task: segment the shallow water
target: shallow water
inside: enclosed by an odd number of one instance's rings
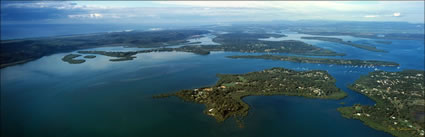
[[[373,105],[374,101],[345,87],[363,75],[376,69],[392,71],[400,71],[404,69],[417,69],[424,70],[424,41],[391,40],[393,44],[373,44],[379,48],[386,50],[390,53],[375,53],[343,45],[311,40],[301,40],[315,45],[348,54],[346,57],[334,57],[334,58],[367,59],[394,61],[401,64],[400,68],[392,67],[362,68],[353,66],[329,65],[300,63],[255,59],[231,59],[225,57],[231,55],[252,55],[248,53],[228,52],[213,52],[209,55],[199,55],[182,52],[160,52],[137,54],[133,61],[113,62],[107,61],[111,57],[99,56],[93,59],[88,59],[84,64],[69,64],[60,60],[66,53],[55,54],[24,64],[1,69],[1,136],[41,136],[45,137],[52,136],[155,136],[295,136],[307,137],[314,136],[338,137],[342,136],[363,137],[381,136],[387,137],[392,135],[365,126],[358,120],[346,119],[340,116],[336,109],[341,106],[348,106],[358,103],[362,104]],[[177,98],[173,97],[165,99],[152,99],[152,95],[177,91],[177,90],[195,88],[212,85],[217,81],[216,73],[243,73],[268,69],[274,67],[281,67],[297,70],[312,70],[316,69],[327,70],[337,81],[335,85],[348,93],[348,97],[341,100],[326,100],[287,96],[251,96],[243,99],[252,107],[244,121],[246,128],[239,129],[233,119],[228,120],[223,123],[217,123],[213,118],[203,114],[203,105],[184,102]],[[120,51],[133,50],[121,47],[104,47],[96,50]],[[373,41],[366,39],[352,40],[356,42]],[[294,39],[300,34],[287,34]],[[208,41],[212,36],[208,36],[201,41]]]

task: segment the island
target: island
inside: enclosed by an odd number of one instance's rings
[[[81,56],[82,55],[77,54],[69,54],[65,56],[62,58],[62,61],[67,62],[70,64],[80,64],[85,62],[85,60],[81,59],[74,59]]]
[[[325,71],[320,70],[304,71],[298,71],[282,68],[273,68],[265,70],[256,72],[252,72],[244,74],[218,74],[219,80],[215,85],[208,87],[204,87],[186,90],[182,90],[174,93],[162,94],[154,96],[154,98],[162,98],[171,96],[175,96],[185,101],[203,104],[206,106],[204,113],[215,118],[219,123],[231,117],[238,119],[242,118],[247,115],[250,106],[241,100],[243,97],[250,96],[286,95],[291,96],[301,96],[309,98],[332,99],[343,99],[347,94],[335,86],[335,79]]]
[[[301,63],[307,63],[328,64],[344,65],[361,66],[370,67],[373,66],[387,66],[394,67],[399,66],[399,64],[394,62],[381,61],[371,60],[367,60],[347,59],[341,59],[321,58],[304,57],[298,56],[289,56],[275,55],[271,55],[267,54],[269,55],[250,55],[230,56],[226,56],[229,58],[238,59],[236,58],[256,59],[278,60],[283,61],[287,61]]]
[[[210,51],[221,51],[244,52],[249,52],[254,53],[252,52],[275,53],[290,53],[303,55],[318,56],[344,56],[344,53],[337,53],[333,51],[325,49],[305,43],[301,41],[295,40],[273,41],[264,41],[259,39],[263,38],[276,37],[281,37],[286,35],[268,34],[264,34],[242,33],[228,33],[219,35],[212,40],[221,45],[207,46],[203,46],[202,49]]]
[[[388,45],[393,43],[390,41],[374,41],[377,43],[384,44]]]
[[[160,52],[171,52],[175,51],[184,52],[188,52],[201,55],[207,55],[211,53],[208,51],[203,50],[200,46],[182,46],[184,47],[176,48],[161,48],[145,50],[133,51],[85,51],[87,50],[81,51],[77,51],[78,54],[73,54],[75,57],[76,55],[81,56],[79,54],[94,54],[106,56],[110,57],[114,57],[114,58],[108,60],[114,62],[121,61],[125,61],[132,60],[137,57],[133,55],[135,55],[141,53]],[[97,56],[92,55],[86,55],[88,56],[84,56],[84,58],[93,58]]]
[[[372,106],[361,105],[357,104],[353,106],[337,108],[338,110],[344,117],[348,118],[361,120],[365,124],[375,129],[384,131],[398,137],[424,137],[425,119],[425,102],[424,95],[425,89],[424,74],[424,70],[405,70],[400,72],[392,72],[380,71],[370,72],[367,76],[362,76],[353,84],[349,86],[349,88],[362,94],[370,98],[376,102],[376,104]]]
[[[301,37],[301,39],[306,39],[319,40],[324,41],[337,43],[351,46],[362,49],[375,52],[387,52],[387,51],[379,49],[375,48],[377,47],[367,45],[354,43],[350,41],[343,41],[343,40],[339,38],[327,37]]]
[[[395,31],[390,33],[384,31],[388,31],[390,29],[380,30],[375,30],[378,31],[382,31],[380,32],[369,32],[374,28],[367,28],[369,29],[361,30],[349,30],[341,32],[341,30],[327,31],[329,30],[323,31],[325,30],[301,30],[291,29],[294,31],[299,33],[312,35],[331,36],[342,36],[342,35],[346,36],[350,36],[363,38],[378,39],[386,39],[407,40],[423,40],[425,39],[425,35],[423,31],[421,32],[416,32],[418,31],[406,33],[404,29],[402,30],[398,30],[391,28],[391,29]],[[331,26],[330,28],[326,28],[324,29],[329,29],[336,28],[335,26]],[[415,28],[410,30],[420,30]]]
[[[78,53],[83,54],[96,54],[112,57],[117,57],[113,59],[110,59],[110,61],[121,61],[132,60],[137,57],[133,56],[134,55],[138,53],[139,52],[128,51],[130,52],[116,52],[100,51],[78,51]]]
[[[93,55],[87,55],[85,56],[84,57],[84,58],[89,59],[95,58],[97,56]]]

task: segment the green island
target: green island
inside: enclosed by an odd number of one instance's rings
[[[349,86],[349,88],[369,97],[377,103],[373,106],[366,106],[357,104],[350,107],[343,107],[337,109],[344,117],[348,118],[361,120],[365,124],[375,129],[384,131],[398,137],[424,137],[425,119],[425,103],[424,94],[425,90],[424,75],[424,71],[420,70],[405,70],[400,72],[391,72],[379,71],[371,72],[366,76],[362,76],[353,84]]]
[[[301,96],[309,98],[332,99],[343,99],[347,94],[335,86],[335,79],[325,71],[320,70],[304,71],[297,71],[281,68],[273,68],[265,70],[256,72],[252,72],[244,74],[218,74],[219,80],[215,85],[209,87],[205,87],[187,90],[182,90],[174,93],[162,94],[154,96],[154,98],[162,98],[172,96],[176,96],[185,101],[198,103],[206,106],[204,113],[215,118],[219,123],[231,117],[238,118],[242,118],[247,115],[250,106],[241,100],[243,97],[250,96],[288,95],[289,96]]]
[[[203,42],[188,42],[190,43],[186,43],[189,44],[201,44]]]
[[[324,29],[328,29],[325,31],[323,30],[299,30],[293,29],[293,31],[295,31],[299,33],[312,35],[331,36],[341,36],[341,35],[357,37],[363,38],[380,39],[387,39],[408,40],[424,40],[425,35],[422,30],[422,32],[412,32],[408,33],[402,32],[406,30],[396,30],[393,28],[389,29],[392,30],[396,31],[394,32],[381,32],[384,30],[375,30],[379,32],[371,32],[370,30],[366,30],[366,32],[362,30],[359,31],[361,32],[354,32],[360,30],[349,30],[344,32],[340,32],[340,30],[332,31],[327,31],[327,30],[336,28],[333,26],[330,27]],[[388,29],[387,29],[383,31],[388,31]]]
[[[137,57],[133,56],[137,54],[137,52],[130,51],[128,52],[116,52],[100,51],[78,51],[78,53],[83,54],[96,54],[112,57],[116,57],[112,59],[109,60],[112,61],[121,61],[132,60]]]
[[[325,37],[301,37],[301,39],[306,39],[319,40],[324,41],[337,43],[351,46],[362,49],[375,52],[387,52],[387,51],[379,49],[375,48],[377,47],[367,45],[352,43],[354,42],[348,41],[346,42],[339,38]]]
[[[69,54],[65,56],[62,58],[62,61],[67,62],[70,64],[80,64],[85,62],[85,60],[81,59],[74,59],[81,56],[82,55],[77,54]]]
[[[137,57],[133,55],[135,55],[141,53],[160,52],[170,52],[174,51],[189,52],[196,54],[203,55],[207,55],[211,53],[208,51],[202,50],[204,49],[198,48],[201,46],[183,46],[185,47],[175,48],[162,48],[146,50],[132,51],[78,51],[79,54],[75,54],[73,55],[86,54],[94,54],[106,56],[111,57],[115,57],[111,59],[108,60],[111,61],[115,62],[120,61],[125,61],[132,60]],[[97,56],[91,55],[87,55],[85,58],[88,56],[88,58],[93,57],[93,58]]]
[[[283,61],[287,61],[301,63],[308,63],[329,64],[345,65],[362,66],[389,66],[394,67],[399,66],[399,64],[394,62],[381,61],[371,60],[364,60],[350,59],[352,60],[346,59],[341,59],[321,58],[304,57],[298,56],[292,56],[272,55],[244,55],[240,56],[227,56],[228,58],[232,58],[236,59],[237,58],[258,59],[278,60]]]
[[[87,55],[85,56],[84,57],[84,58],[89,59],[95,58],[97,56],[93,55]]]
[[[301,41],[294,40],[274,41],[263,41],[258,39],[264,38],[275,37],[281,37],[286,35],[270,34],[264,34],[242,33],[230,33],[224,34],[219,35],[212,40],[221,45],[207,46],[202,46],[202,49],[210,51],[221,51],[244,52],[256,52],[289,53],[298,54],[302,55],[321,56],[343,56],[346,54],[341,53],[337,53],[333,51],[325,49],[305,43]]]
[[[388,45],[393,43],[390,41],[374,41],[377,43],[384,44]]]

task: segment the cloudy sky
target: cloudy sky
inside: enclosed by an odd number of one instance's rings
[[[255,21],[292,20],[331,20],[354,21],[405,21],[413,23],[424,23],[424,1],[409,1],[405,2],[387,1],[358,1],[354,2],[344,1],[297,2],[287,1],[251,1],[247,2],[239,1],[156,1],[152,2],[148,1],[127,1],[123,2],[103,1],[78,1],[74,2],[70,1],[62,2],[57,1],[43,2],[9,2],[1,1],[1,24],[58,24],[87,23],[134,23],[138,24],[177,23],[193,24],[200,23],[219,23],[232,22]]]

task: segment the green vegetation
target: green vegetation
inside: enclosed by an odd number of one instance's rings
[[[280,95],[301,96],[310,98],[333,99],[340,99],[345,97],[347,94],[335,86],[335,79],[325,71],[316,70],[310,71],[297,71],[281,68],[273,68],[257,72],[252,72],[245,74],[218,74],[217,76],[220,78],[216,84],[210,87],[205,87],[188,90],[182,90],[175,93],[161,94],[153,97],[156,98],[161,98],[171,96],[176,96],[186,101],[198,103],[207,105],[204,113],[210,116],[214,117],[217,121],[221,122],[231,117],[241,118],[247,115],[250,106],[241,100],[244,96],[261,95]]]
[[[298,31],[296,32],[306,34],[313,35],[332,36],[337,36],[346,35],[351,36],[364,38],[381,39],[389,39],[408,40],[424,40],[425,34],[424,36],[423,31],[422,34],[409,33],[411,34],[405,33],[389,33],[385,34],[372,32],[366,32],[368,33],[362,32],[325,32],[321,31],[317,32],[313,31],[314,32],[302,31]]]
[[[132,60],[137,57],[133,56],[134,55],[138,53],[136,52],[131,51],[127,52],[115,52],[99,51],[78,51],[78,53],[83,54],[96,54],[112,57],[117,57],[113,59],[110,59],[110,61],[121,61]]]
[[[308,63],[329,64],[346,65],[363,66],[399,66],[399,64],[394,62],[379,61],[371,60],[354,60],[340,59],[320,58],[305,57],[295,56],[290,56],[270,55],[244,55],[242,56],[227,56],[230,58],[238,58],[259,59],[265,59],[274,60],[287,61],[301,63]]]
[[[85,60],[81,59],[74,59],[80,56],[82,55],[74,54],[69,54],[65,56],[61,59],[65,62],[68,62],[70,64],[80,64],[85,62]]]
[[[325,41],[331,42],[338,43],[351,46],[358,48],[363,49],[370,51],[377,52],[387,52],[387,51],[379,49],[375,48],[377,47],[372,46],[359,44],[353,43],[350,41],[346,41],[348,42],[341,40],[343,39],[338,38],[326,37],[301,37],[301,39],[309,39]]]
[[[343,56],[346,54],[341,53],[337,53],[333,51],[321,48],[305,43],[301,41],[292,40],[278,41],[263,41],[258,39],[262,38],[275,37],[281,37],[285,35],[269,34],[263,34],[241,33],[230,33],[228,34],[222,34],[213,39],[213,41],[221,45],[207,46],[202,46],[201,48],[208,51],[221,51],[244,52],[264,52],[285,53],[289,53],[305,55],[320,56]]]
[[[39,58],[43,56],[61,52],[67,52],[82,49],[94,48],[104,46],[122,46],[151,48],[167,46],[179,43],[187,42],[186,40],[190,38],[197,37],[201,34],[208,33],[208,31],[194,30],[166,30],[162,31],[144,31],[104,33],[96,34],[56,37],[36,39],[10,40],[1,41],[1,52],[0,57],[1,67],[5,67],[16,64],[23,63]],[[280,41],[261,41],[260,38],[277,37],[281,37],[285,35],[259,33],[261,34],[247,33],[240,33],[221,34],[212,40],[222,45],[197,46],[199,45],[184,46],[174,49],[163,48],[147,51],[146,52],[178,51],[191,52],[202,55],[206,55],[213,51],[251,52],[268,52],[291,53],[304,55],[325,56],[344,56],[345,54],[335,52],[304,43],[304,42],[292,40]],[[110,61],[114,61],[131,60],[135,57],[129,56],[116,58]],[[136,53],[144,53],[138,51]]]
[[[91,59],[97,57],[93,55],[87,55],[85,56],[84,57],[84,58]]]
[[[424,137],[425,119],[425,103],[424,94],[425,90],[424,71],[414,70],[406,70],[401,72],[393,72],[377,71],[369,73],[367,76],[363,76],[353,84],[349,86],[349,88],[365,95],[372,99],[377,103],[373,106],[367,106],[357,105],[350,107],[343,107],[338,109],[344,117],[349,118],[358,119],[362,121],[367,125],[375,129],[384,131],[390,133],[395,136],[402,137]]]
[[[109,61],[125,61],[132,60],[137,57],[133,55],[135,55],[141,53],[160,52],[168,52],[177,51],[186,52],[190,52],[201,55],[207,55],[211,52],[207,51],[206,51],[200,48],[200,46],[183,46],[185,47],[175,48],[162,48],[146,50],[134,51],[125,51],[121,52],[117,51],[78,51],[78,53],[83,54],[96,54],[115,58],[109,59]],[[88,57],[88,58],[93,57],[93,58],[97,56],[89,55],[87,56],[85,56],[85,58]],[[73,55],[77,55],[79,54],[75,54]]]
[[[383,44],[387,44],[388,45],[393,43],[390,41],[374,41],[377,43]]]
[[[66,36],[32,39],[10,40],[2,40],[1,43],[0,57],[1,67],[5,67],[16,64],[22,63],[43,57],[44,56],[62,52],[68,52],[82,49],[86,49],[107,46],[120,46],[137,47],[150,48],[166,46],[181,43],[185,43],[187,39],[203,34],[208,33],[208,31],[198,30],[164,30],[162,31],[140,31],[124,32],[102,33],[83,35]]]

